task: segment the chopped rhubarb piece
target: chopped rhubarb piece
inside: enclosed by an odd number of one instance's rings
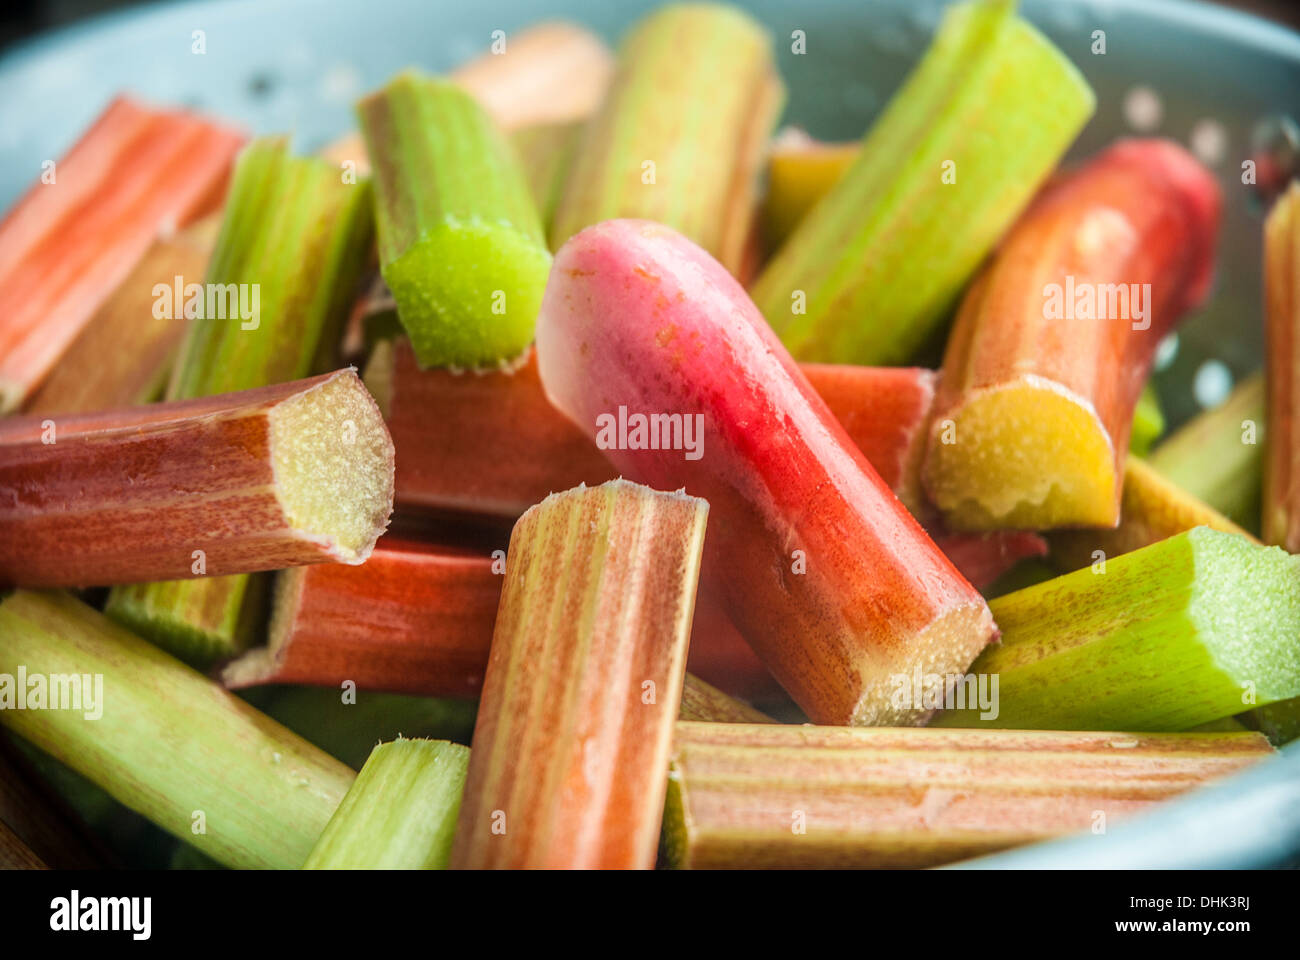
[[[0,583],[38,587],[100,585],[242,573],[331,560],[355,565],[364,561],[387,525],[392,503],[392,444],[377,407],[352,370],[216,397],[48,419],[24,416],[0,420]]]
[[[1096,827],[1099,812],[1107,822],[1148,811],[1161,801],[1272,756],[1266,739],[1253,733],[1149,734],[879,729],[682,722],[676,728],[664,829],[668,865],[680,868],[897,868],[928,867]]]
[[[287,570],[278,575],[268,646],[252,650],[225,667],[221,678],[230,689],[271,682],[336,686],[350,679],[360,689],[444,697],[475,698],[480,692],[503,580],[488,555],[401,539],[384,536],[365,564],[358,567],[324,564]]]
[[[473,741],[473,751],[451,859],[453,868],[651,868],[654,864],[663,809],[666,767],[679,706],[708,505],[692,496],[654,491],[622,480],[591,488],[579,488],[549,497],[523,515],[512,533],[505,580]]]
[[[1118,520],[1124,461],[1135,407],[1161,338],[1206,294],[1211,275],[1220,199],[1216,179],[1188,153],[1171,141],[1123,141],[1045,191],[1004,241],[995,259],[968,291],[948,344],[933,416],[923,478],[927,492],[954,529],[1049,528],[1068,526],[1114,526]]]
[[[850,440],[735,280],[705,252],[667,226],[619,219],[590,227],[558,252],[538,322],[537,352],[542,382],[552,402],[593,437],[623,474],[662,489],[680,489],[708,500],[714,515],[705,566],[734,622],[792,697],[815,721],[837,723],[920,722],[925,714],[890,704],[890,676],[920,666],[960,673],[996,633],[986,603],[947,560]],[[648,424],[659,434],[651,443]]]
[[[1265,300],[1268,346],[1267,370],[1268,434],[1261,518],[1263,538],[1294,553],[1300,552],[1300,183],[1294,183],[1279,200],[1266,221],[1264,241],[1265,275]]]
[[[184,225],[218,203],[242,136],[189,113],[151,109],[125,98],[115,99],[71,151],[50,167],[0,224],[0,413],[17,407],[48,374],[65,351],[159,235]]]

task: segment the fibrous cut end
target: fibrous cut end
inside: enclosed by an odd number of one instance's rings
[[[887,672],[875,665],[863,668],[864,673],[871,672],[877,675],[854,707],[852,726],[915,726],[925,724],[932,712],[913,702],[910,696],[904,699],[897,695],[900,689],[912,690],[913,675],[918,669],[923,676],[962,676],[985,647],[998,636],[988,605],[978,602],[955,607],[934,620],[929,626],[908,638],[906,646],[907,660],[898,659]]]
[[[392,509],[394,488],[394,447],[377,405],[353,371],[346,371],[277,405],[270,413],[271,439],[276,494],[288,520],[297,530],[328,545],[338,561],[358,565],[368,557],[379,535],[386,529]]]
[[[1201,635],[1214,640],[1208,649],[1215,665],[1230,677],[1254,689],[1255,702],[1264,703],[1293,697],[1300,688],[1300,619],[1300,556],[1290,555],[1278,547],[1262,547],[1244,537],[1199,526],[1186,534],[1194,546],[1194,562],[1197,574],[1188,609],[1189,618],[1198,626]]]
[[[1039,377],[1027,376],[1003,386],[980,391],[945,417],[939,416],[933,424],[923,480],[928,493],[954,529],[981,530],[1009,528],[1046,529],[1065,526],[1115,526],[1119,510],[1119,480],[1111,438],[1090,403],[1060,385]]]

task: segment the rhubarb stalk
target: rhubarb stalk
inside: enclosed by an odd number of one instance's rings
[[[363,562],[387,524],[392,502],[392,444],[377,408],[352,370],[311,379],[215,397],[50,419],[23,417],[0,420],[0,534],[0,582],[31,587],[100,585],[258,571],[329,560],[355,564]]]
[[[174,359],[187,333],[187,320],[161,308],[160,289],[174,300],[177,281],[184,287],[201,281],[216,239],[220,218],[212,214],[172,237],[159,239],[103,305],[64,354],[55,368],[24,406],[25,413],[74,413],[155,402],[165,390]]]
[[[1269,431],[1264,472],[1261,526],[1264,539],[1295,553],[1300,551],[1300,183],[1293,183],[1268,216],[1264,233],[1264,281],[1268,350],[1266,374]]]
[[[754,300],[797,359],[891,365],[907,361],[937,327],[970,276],[1044,180],[1093,111],[1094,96],[1075,67],[1034,28],[1014,14],[1014,3],[997,0],[958,4],[947,11],[930,48],[864,139],[858,158],[782,246],[753,287]]]
[[[401,738],[376,746],[324,830],[306,862],[303,869],[442,869],[447,866],[470,754],[469,748],[448,742]]]
[[[358,116],[375,172],[375,209],[381,270],[422,366],[488,367],[515,360],[531,342],[534,322],[551,260],[537,209],[512,147],[473,98],[453,83],[407,71],[358,105]]]
[[[739,273],[751,242],[761,158],[784,101],[784,89],[774,67],[770,36],[753,20],[735,7],[698,3],[669,5],[641,20],[623,40],[614,79],[602,106],[587,126],[549,234],[554,248],[585,227],[611,218],[634,217],[659,221],[683,232],[735,273]]]
[[[227,866],[238,868],[296,868],[301,866],[354,778],[351,771],[166,653],[135,636],[66,594],[16,591],[0,603],[0,675],[18,682],[0,687],[12,699],[0,713],[0,723],[103,787],[123,804]],[[38,690],[45,699],[44,709],[37,709]],[[57,678],[73,681],[63,688]],[[56,695],[64,706],[53,708]]]
[[[489,555],[389,537],[383,539],[365,564],[352,568],[329,564],[285,570],[277,579],[268,646],[251,650],[225,667],[221,678],[230,689],[269,683],[308,684],[337,687],[350,680],[359,689],[448,697],[476,698],[480,692],[501,591],[501,571]]]
[[[283,138],[263,138],[249,145],[237,162],[216,247],[207,272],[202,317],[192,325],[169,383],[168,400],[183,400],[280,383],[333,367],[339,335],[372,234],[369,181],[346,182],[334,167],[317,159],[292,157]],[[190,660],[205,661],[237,652],[251,640],[263,582],[240,575],[181,582],[175,581],[116,588],[110,595],[106,612],[133,630]],[[172,303],[175,316],[182,304]]]
[[[1200,527],[990,602],[1003,634],[1001,644],[989,648],[970,669],[972,675],[998,677],[999,688],[995,716],[980,716],[980,710],[946,708],[933,721],[942,726],[992,726],[1023,729],[1108,729],[1177,731],[1241,712],[1250,707],[1300,696],[1300,663],[1293,648],[1300,631],[1300,558],[1232,534]]]
[[[679,716],[681,720],[732,723],[773,723],[772,719],[743,701],[730,696],[717,688],[688,673],[684,682]]]
[[[657,492],[623,480],[553,495],[523,515],[512,533],[501,602],[473,740],[474,746],[452,857],[453,868],[648,868],[654,865],[673,727],[679,707],[708,504],[686,495]]]
[[[769,251],[777,251],[803,219],[835,185],[858,156],[860,146],[856,143],[824,143],[814,140],[801,130],[790,129],[782,132],[774,141],[769,152],[767,175],[768,183],[760,217],[765,245]]]
[[[1220,197],[1216,180],[1187,151],[1169,141],[1126,141],[1106,150],[1077,172],[1053,183],[1014,229],[991,264],[968,291],[947,346],[923,473],[926,491],[955,529],[992,529],[1008,527],[1114,526],[1118,522],[1124,461],[1135,404],[1148,375],[1158,343],[1185,311],[1205,298],[1211,276]]]
[[[679,723],[676,731],[664,825],[666,860],[677,868],[895,868],[930,867],[1102,825],[1152,809],[1157,803],[1268,758],[1272,752],[1265,739],[1254,733],[1152,734],[921,730],[728,724]]]
[[[1239,383],[1223,404],[1198,414],[1156,447],[1147,461],[1151,467],[1178,487],[1244,527],[1257,530],[1265,433],[1265,385],[1263,374],[1256,374]]]
[[[114,101],[62,160],[44,165],[41,178],[0,223],[0,413],[16,408],[53,369],[59,359],[161,233],[185,224],[217,204],[242,135],[188,113],[152,110],[124,97]]]
[[[918,722],[924,714],[890,706],[889,677],[921,663],[949,672],[963,670],[996,633],[985,602],[936,547],[844,432],[734,279],[702,249],[663,225],[622,220],[589,227],[558,252],[538,324],[538,366],[551,402],[595,439],[622,474],[662,489],[682,489],[708,500],[715,517],[705,565],[732,619],[777,679],[814,721],[848,724]],[[647,425],[654,422],[658,436],[651,442]]]

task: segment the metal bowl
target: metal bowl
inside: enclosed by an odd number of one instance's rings
[[[39,175],[42,161],[58,157],[115,93],[125,90],[159,102],[189,105],[241,122],[254,132],[294,131],[302,148],[313,149],[350,128],[353,99],[407,64],[444,71],[484,50],[494,30],[514,31],[541,20],[563,18],[582,22],[612,41],[657,2],[637,0],[595,6],[575,0],[477,0],[473,4],[403,0],[324,4],[309,0],[205,0],[133,9],[44,36],[0,57],[0,208],[6,208]],[[1165,135],[1189,145],[1218,175],[1226,198],[1216,287],[1206,307],[1187,319],[1162,351],[1155,380],[1171,427],[1222,398],[1235,380],[1260,368],[1262,358],[1260,202],[1240,176],[1257,131],[1268,119],[1300,113],[1300,35],[1267,22],[1207,4],[1174,0],[1025,0],[1022,10],[1079,66],[1098,94],[1098,111],[1074,147],[1073,156],[1088,155],[1123,134]],[[741,3],[772,30],[790,95],[785,120],[827,140],[859,137],[928,43],[944,4],[930,0],[750,0]],[[1270,762],[1099,835],[1074,837],[976,861],[979,866],[1038,867],[1247,867],[1294,863],[1300,856],[1300,751],[1298,744]],[[796,28],[807,34],[807,53],[794,56],[789,39]],[[192,53],[195,30],[204,30],[205,54]],[[1105,33],[1105,54],[1093,53],[1097,30]]]

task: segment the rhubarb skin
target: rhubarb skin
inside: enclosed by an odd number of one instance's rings
[[[1121,555],[1199,526],[1239,535],[1253,542],[1258,542],[1248,532],[1206,504],[1180,489],[1139,458],[1130,455],[1126,461],[1120,523],[1113,529],[1057,531],[1050,538],[1052,560],[1065,572],[1092,565],[1098,560],[1097,551],[1105,558]]]
[[[665,817],[666,861],[677,868],[899,868],[930,867],[1095,827],[1101,812],[1109,822],[1151,810],[1157,803],[1270,757],[1273,752],[1263,737],[1253,733],[1151,734],[879,729],[682,722],[677,725]]]
[[[54,418],[17,417],[0,422],[0,582],[31,587],[105,585],[258,571],[329,560],[357,564],[368,556],[391,513],[393,449],[377,407],[352,370],[218,397]],[[195,551],[203,551],[204,569],[197,569]]]
[[[858,157],[771,259],[752,288],[754,300],[790,350],[800,360],[892,365],[908,362],[945,320],[967,281],[1050,172],[1094,110],[1094,94],[1073,64],[1005,1],[959,3],[948,8],[926,53],[865,136]]]
[[[473,751],[451,859],[452,868],[651,868],[654,864],[663,809],[666,769],[680,698],[708,504],[687,495],[657,492],[622,480],[553,495],[523,515],[512,533],[501,601],[472,745]]]
[[[506,38],[506,52],[487,51],[449,75],[456,84],[473,96],[488,112],[501,130],[513,131],[532,126],[576,123],[586,120],[601,103],[614,69],[613,55],[599,37],[579,26],[561,21],[541,23]],[[371,172],[364,141],[360,134],[353,131],[324,148],[321,155],[336,164],[351,164],[359,175]]]
[[[388,535],[360,567],[325,564],[286,570],[278,576],[268,645],[248,652],[223,668],[222,681],[232,689],[268,683],[332,686],[351,680],[358,689],[468,699],[479,697],[503,581],[490,556]]]
[[[1265,458],[1261,526],[1264,539],[1293,553],[1300,552],[1300,375],[1300,183],[1293,183],[1268,216],[1264,232],[1264,288],[1268,355],[1266,370],[1267,402],[1269,431]]]
[[[1250,705],[1263,705],[1300,696],[1300,660],[1293,641],[1300,633],[1300,558],[1232,534],[1200,527],[1107,560],[1104,568],[1086,568],[992,600],[991,607],[1003,632],[1001,644],[988,648],[969,672],[999,677],[997,717],[982,718],[971,709],[944,709],[934,716],[933,725],[960,727],[992,726],[1017,729],[1067,729],[1177,731],[1239,713]]]
[[[1111,146],[1074,174],[1054,181],[1013,229],[994,260],[966,294],[947,347],[922,476],[928,494],[954,529],[1049,528],[1068,526],[1114,526],[1119,520],[1124,458],[1135,408],[1159,343],[1187,310],[1204,300],[1211,278],[1220,199],[1217,181],[1187,151],[1170,141],[1134,140]],[[1103,285],[1151,284],[1144,320],[1120,317],[1062,319],[1049,316],[1049,284],[1065,290],[1104,290]]]
[[[727,4],[679,3],[664,6],[639,21],[622,42],[615,74],[602,105],[588,123],[549,233],[553,249],[583,228],[611,218],[646,218],[670,225],[701,245],[736,275],[742,274],[753,240],[762,159],[786,95],[774,63],[771,36],[745,12]]]
[[[244,139],[241,134],[188,113],[151,109],[126,98],[115,99],[75,146],[55,166],[53,183],[36,182],[0,224],[0,397],[0,413],[17,408],[52,368],[160,234],[185,225],[219,203],[234,156]]]
[[[704,565],[733,621],[785,689],[816,723],[920,723],[924,714],[891,705],[889,676],[921,665],[944,672],[961,672],[997,633],[986,605],[919,526],[845,433],[735,280],[710,255],[670,228],[642,221],[610,221],[582,231],[557,253],[538,325],[537,350],[542,383],[551,401],[578,425],[597,437],[600,416],[628,412],[680,414],[702,424],[700,457],[687,460],[685,450],[605,450],[623,474],[662,489],[683,489],[709,501],[714,517]]]
[[[187,332],[185,319],[157,315],[155,287],[161,283],[172,289],[177,276],[185,283],[201,282],[215,242],[220,219],[213,213],[173,236],[159,239],[95,315],[63,355],[59,363],[23,407],[25,413],[73,413],[149,403],[158,399],[167,385],[171,367]]]

